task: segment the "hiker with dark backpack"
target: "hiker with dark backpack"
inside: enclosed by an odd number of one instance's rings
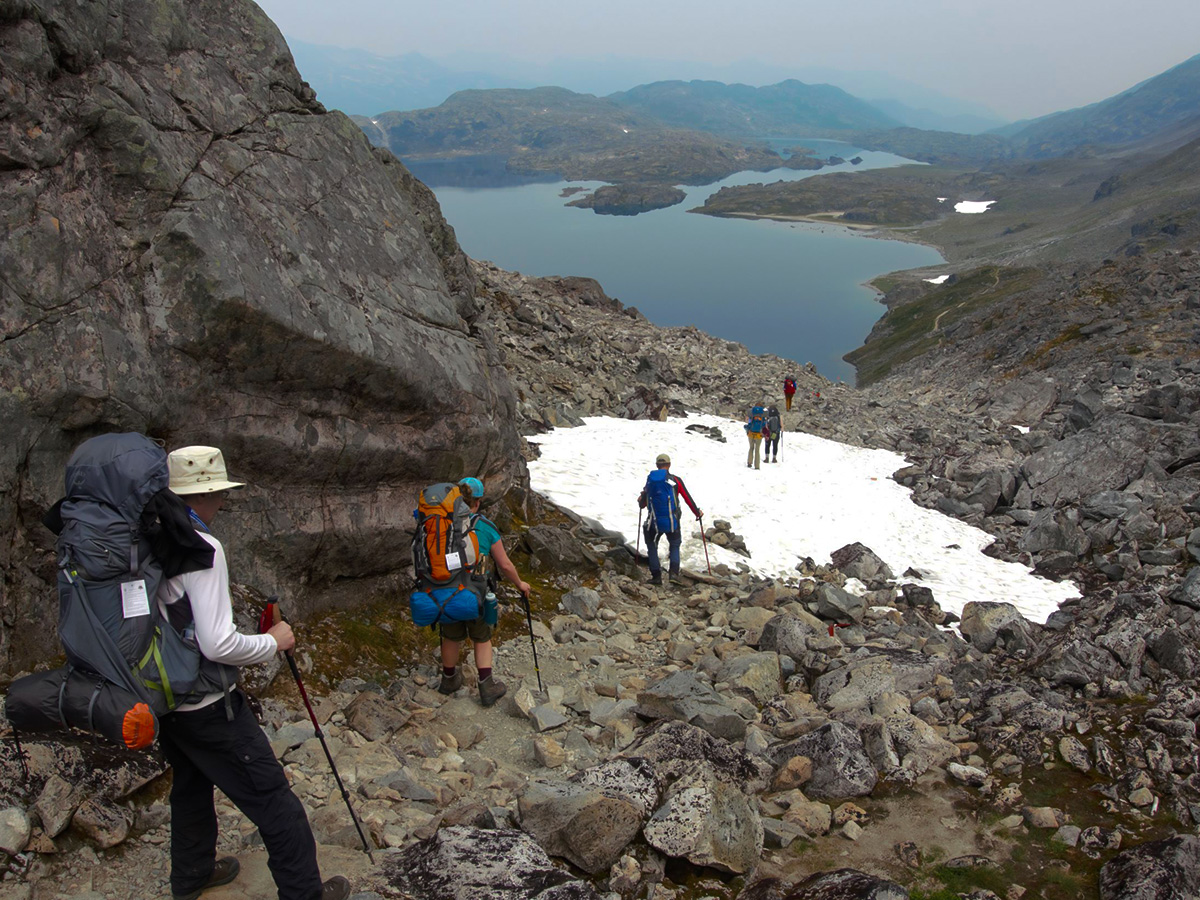
[[[646,540],[648,561],[652,585],[662,584],[661,564],[658,554],[658,540],[663,535],[667,536],[669,552],[669,581],[673,584],[679,584],[681,535],[680,510],[679,498],[683,498],[697,519],[702,518],[702,512],[693,501],[682,480],[669,472],[671,461],[667,454],[663,453],[656,457],[656,469],[650,473],[638,500],[640,508],[650,510],[644,533]]]
[[[442,677],[437,691],[444,695],[453,694],[462,687],[464,679],[458,664],[462,643],[470,636],[477,673],[480,704],[489,708],[507,693],[507,686],[494,675],[492,637],[497,618],[496,606],[483,601],[489,595],[486,562],[491,559],[496,573],[517,587],[518,591],[527,598],[532,588],[520,576],[507,554],[496,525],[479,513],[485,489],[482,481],[474,476],[461,479],[456,488],[470,515],[465,526],[456,526],[460,533],[451,541],[462,540],[462,550],[454,548],[453,543],[444,547],[442,566],[446,564],[445,557],[466,552],[467,559],[454,559],[449,567],[451,573],[462,572],[465,580],[459,593],[470,591],[478,600],[478,614],[471,618],[448,618],[437,621],[441,639]],[[423,571],[427,566],[421,559],[434,556],[423,539],[423,521],[418,517],[418,527],[414,542],[414,563],[419,581],[430,587],[429,575]],[[455,487],[450,484],[433,487]]]
[[[221,451],[213,447],[189,446],[173,452],[168,457],[171,491],[187,500],[187,514],[199,536],[214,549],[212,568],[183,574],[164,580],[156,596],[169,617],[183,609],[190,610],[195,642],[206,661],[222,666],[231,685],[229,690],[211,692],[193,702],[183,703],[161,720],[160,743],[173,772],[171,792],[171,883],[173,900],[195,900],[207,888],[233,881],[240,867],[235,857],[216,858],[218,825],[214,804],[214,787],[218,787],[259,829],[280,900],[344,900],[351,894],[348,879],[338,875],[322,883],[317,862],[315,842],[307,817],[268,741],[243,696],[234,685],[237,667],[265,661],[295,646],[295,637],[287,622],[280,622],[261,635],[240,634],[234,626],[227,565],[222,545],[209,531],[229,492],[245,485],[229,480]]]
[[[780,413],[776,407],[772,406],[767,409],[766,416],[766,428],[764,432],[764,458],[766,462],[777,462],[777,455],[780,435],[782,428]]]
[[[797,383],[793,376],[789,375],[784,378],[783,389],[785,398],[786,410],[791,411],[793,399],[797,389]]]
[[[752,467],[760,470],[760,458],[761,446],[767,423],[765,408],[756,405],[752,408],[747,421],[744,426],[749,442],[749,447],[747,459],[747,467]]]

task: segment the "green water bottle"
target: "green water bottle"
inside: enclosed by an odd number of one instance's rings
[[[498,601],[495,593],[489,590],[486,595],[484,601],[484,605],[483,618],[485,623],[492,626],[496,625],[498,621]]]

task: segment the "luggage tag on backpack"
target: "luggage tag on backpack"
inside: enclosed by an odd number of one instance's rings
[[[144,579],[121,583],[122,610],[123,618],[127,619],[150,614],[146,585]]]
[[[445,562],[447,570],[452,571],[462,568],[462,564],[459,553],[455,552],[446,554],[445,558]]]

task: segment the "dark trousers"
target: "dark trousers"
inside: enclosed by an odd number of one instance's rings
[[[778,434],[773,433],[771,437],[765,439],[764,446],[764,455],[768,458],[773,458],[777,456],[779,442],[779,438]]]
[[[645,532],[649,569],[652,576],[661,575],[661,565],[658,554],[658,540],[664,533],[658,531],[652,527],[646,527]],[[666,532],[669,549],[669,575],[678,575],[680,568],[681,529],[671,532]]]
[[[264,733],[238,691],[231,698],[236,717],[228,722],[223,701],[195,711],[170,713],[160,719],[160,744],[174,774],[171,792],[171,890],[182,895],[202,887],[210,876],[215,862],[218,827],[214,804],[214,784],[258,827],[269,855],[268,865],[277,886],[279,900],[316,900],[323,894],[314,838],[302,805],[292,791]]]

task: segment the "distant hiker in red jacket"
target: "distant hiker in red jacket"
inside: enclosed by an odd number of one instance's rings
[[[789,375],[784,378],[783,387],[786,406],[786,410],[790,410],[792,406],[793,397],[796,392],[797,388],[796,382],[793,376]]]

